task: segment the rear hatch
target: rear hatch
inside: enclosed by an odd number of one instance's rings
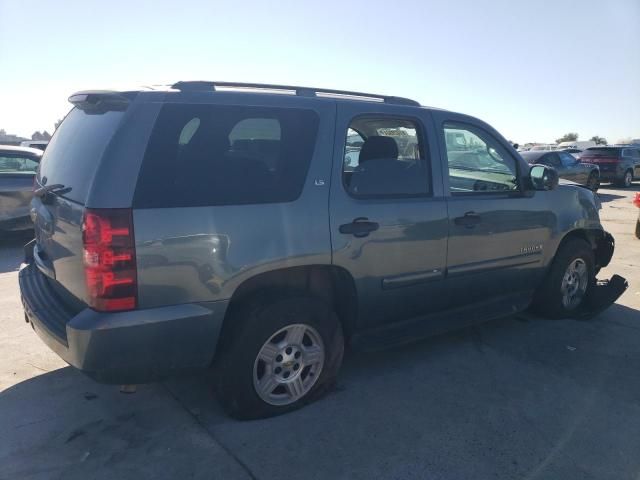
[[[121,124],[126,106],[125,98],[114,94],[110,99],[106,93],[102,100],[99,95],[80,94],[70,98],[74,107],[56,131],[43,155],[35,184],[36,194],[32,202],[32,210],[34,214],[36,243],[34,250],[34,260],[40,270],[50,279],[50,283],[58,290],[72,295],[71,300],[86,301],[87,295],[83,262],[83,243],[82,222],[88,196],[101,160],[111,140]]]
[[[600,148],[589,148],[581,153],[580,160],[583,163],[597,164],[602,172],[615,171],[616,165],[620,160],[620,149],[615,147],[602,147]]]

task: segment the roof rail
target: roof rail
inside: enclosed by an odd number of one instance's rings
[[[372,100],[379,101],[390,104],[414,106],[421,106],[418,102],[408,98],[358,92],[329,89],[285,85],[252,83],[204,81],[179,81],[170,87],[177,90],[193,92],[198,91],[214,91],[219,87],[233,89],[262,90],[289,92],[298,96],[313,97],[336,97],[348,99]]]

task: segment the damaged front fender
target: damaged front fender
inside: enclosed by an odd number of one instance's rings
[[[610,263],[615,247],[615,241],[612,235],[608,232],[604,231],[600,237],[596,241],[596,247],[594,252],[595,258],[596,268],[599,269],[605,267]]]

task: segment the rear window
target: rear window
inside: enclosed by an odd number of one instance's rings
[[[295,200],[301,193],[315,145],[319,120],[317,114],[311,110],[258,107],[178,104],[167,104],[162,108],[148,144],[135,193],[134,204],[135,208],[154,208],[285,202]]]
[[[100,160],[109,142],[113,136],[124,114],[122,111],[110,111],[99,114],[89,114],[75,107],[55,132],[42,157],[39,175],[40,183],[46,183],[46,185],[61,184],[66,187],[63,196],[79,203],[84,203]]]
[[[583,151],[583,156],[618,156],[620,152],[620,148],[589,148]]]
[[[39,163],[33,159],[16,155],[4,154],[0,153],[0,174],[4,173],[33,175],[35,173]]]

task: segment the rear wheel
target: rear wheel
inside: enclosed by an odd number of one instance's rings
[[[591,190],[595,192],[599,189],[600,185],[600,181],[599,176],[596,172],[591,172],[588,179],[587,183],[587,187]]]
[[[631,170],[627,170],[624,175],[622,179],[618,182],[619,186],[626,188],[630,187],[632,185],[633,179],[633,173]]]
[[[218,376],[217,393],[224,408],[231,416],[241,419],[253,419],[278,415],[298,408],[320,397],[334,382],[342,360],[344,344],[341,326],[334,312],[322,300],[306,297],[278,299],[267,303],[257,302],[234,315],[229,321],[238,322],[238,327],[223,340],[225,348],[216,367]]]
[[[550,318],[563,318],[572,314],[582,305],[595,281],[595,264],[593,251],[587,241],[577,238],[573,238],[564,242],[560,247],[557,252],[547,276],[535,296],[533,306],[538,312]]]

